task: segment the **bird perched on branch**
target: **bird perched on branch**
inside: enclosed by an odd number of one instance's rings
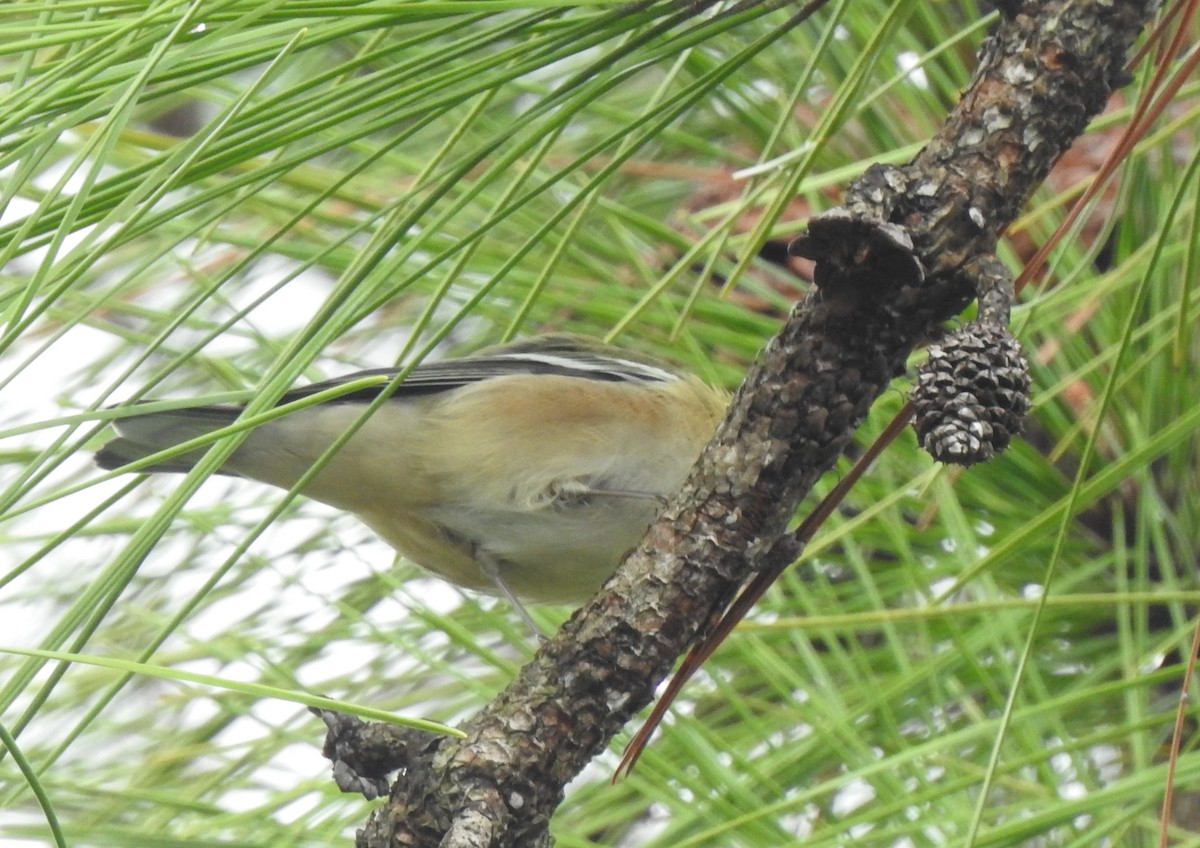
[[[725,410],[727,395],[691,377],[639,356],[574,336],[547,336],[487,349],[466,358],[418,364],[301,490],[307,496],[355,514],[406,557],[460,587],[505,595],[528,620],[520,601],[581,603],[609,576],[659,513],[667,497],[681,485]],[[291,488],[348,429],[400,372],[381,368],[295,389],[281,397],[281,406],[370,377],[378,381],[256,425],[217,472]],[[232,426],[243,410],[239,405],[199,406],[140,414],[135,405],[114,422],[118,435],[95,455],[100,468],[115,469],[150,458],[138,472],[187,472],[202,458],[209,443],[154,460],[154,455]]]

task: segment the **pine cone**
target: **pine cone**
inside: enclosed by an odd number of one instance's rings
[[[912,398],[916,413],[914,425],[922,447],[938,461],[966,466],[988,459],[1005,449],[1013,436],[1019,433],[1029,405],[1030,381],[1027,362],[1017,341],[1004,326],[974,323],[956,330],[929,347],[929,358],[919,371]]]

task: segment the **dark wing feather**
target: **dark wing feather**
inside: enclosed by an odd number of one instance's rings
[[[411,397],[437,393],[506,375],[556,375],[613,382],[663,382],[676,378],[672,372],[648,360],[638,359],[618,350],[581,342],[566,336],[554,336],[492,348],[465,358],[422,363],[413,369],[391,396],[396,398]],[[361,371],[290,390],[282,396],[280,403],[285,404],[365,377],[381,377],[383,382],[341,395],[334,402],[364,402],[374,399],[402,369],[380,368]]]

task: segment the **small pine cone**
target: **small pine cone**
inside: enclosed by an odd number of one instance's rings
[[[929,358],[919,371],[912,398],[916,413],[914,425],[922,447],[938,461],[966,466],[989,459],[1006,448],[1012,436],[1020,432],[1023,418],[1029,407],[1030,380],[1027,362],[1017,341],[1004,326],[969,324],[949,334],[929,348]]]

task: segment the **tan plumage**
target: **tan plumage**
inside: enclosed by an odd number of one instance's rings
[[[581,602],[613,571],[661,509],[662,499],[680,486],[725,409],[726,396],[696,380],[611,348],[571,337],[551,336],[494,348],[468,358],[421,364],[305,487],[305,495],[356,514],[405,556],[459,586],[541,602]],[[255,428],[220,471],[289,488],[358,417],[380,386],[288,414]],[[112,469],[233,423],[240,410],[235,407],[196,407],[122,418],[115,423],[120,436],[97,453],[97,464]],[[186,471],[204,454],[201,449],[147,470]],[[284,403],[363,375],[356,375],[291,391]],[[386,376],[394,371],[361,372]]]

